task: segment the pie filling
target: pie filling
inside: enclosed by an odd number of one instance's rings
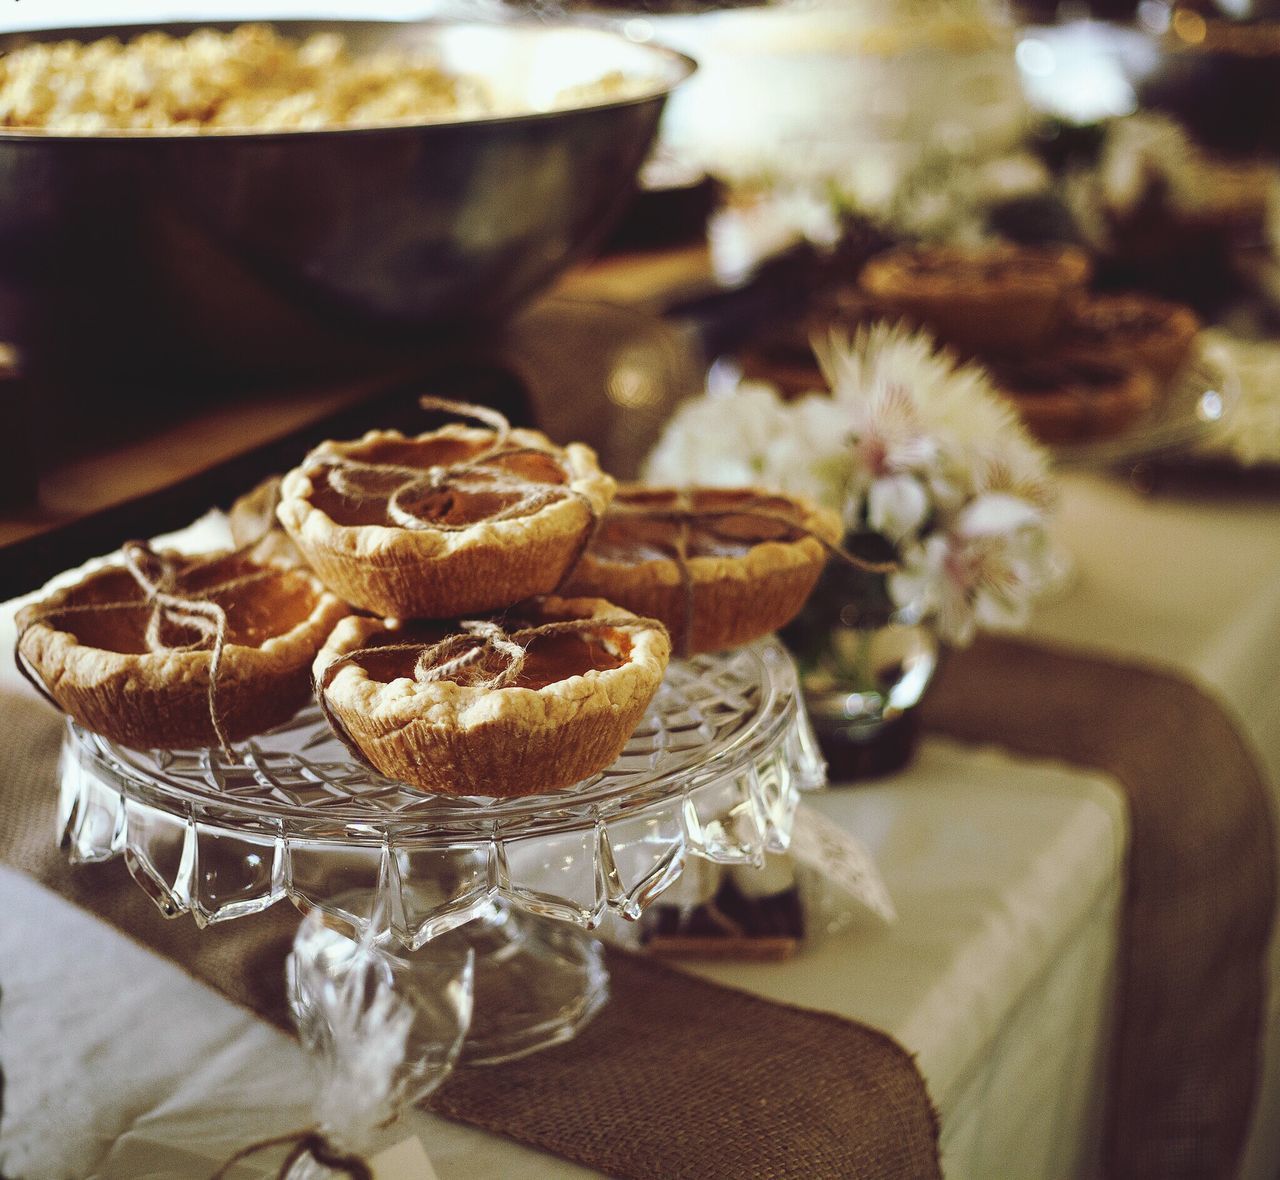
[[[1057,276],[1063,271],[1061,255],[1033,251],[986,256],[944,251],[922,251],[913,253],[896,254],[884,261],[885,270],[890,268],[907,277],[936,278],[953,278],[957,280],[996,283],[1022,283],[1029,277]]]
[[[999,377],[1001,388],[1014,395],[1036,397],[1066,392],[1083,393],[1099,393],[1125,386],[1130,378],[1128,372],[1120,368],[1104,364],[1073,360],[1043,363],[1000,370]]]
[[[794,503],[785,499],[733,492],[694,491],[683,504],[675,494],[662,492],[620,493],[615,501],[624,512],[608,514],[591,548],[593,558],[616,564],[635,564],[676,558],[681,523],[666,518],[625,515],[625,509],[680,510],[719,512],[746,505],[768,516],[780,516],[795,522],[795,526],[745,512],[688,523],[684,551],[688,557],[742,557],[756,545],[768,541],[794,542],[807,534],[799,526],[801,513]]]
[[[45,617],[50,626],[72,635],[83,646],[130,655],[142,655],[152,650],[147,643],[147,631],[153,608],[145,602],[143,590],[126,570],[103,572],[72,592],[64,603],[68,606],[137,602],[137,607],[104,611],[54,611]],[[288,571],[272,571],[270,576],[249,584],[209,594],[207,600],[224,608],[227,619],[226,643],[255,647],[300,625],[310,616],[316,605],[316,593],[304,576]],[[245,563],[234,566],[217,562],[186,578],[180,577],[174,593],[197,600],[205,598],[204,588],[263,568]],[[159,637],[165,645],[174,648],[208,643],[207,637],[196,627],[183,624],[176,616],[180,611],[177,607],[163,619]]]
[[[309,500],[337,524],[343,526],[398,525],[387,509],[392,496],[411,479],[403,473],[349,469],[337,477],[331,467],[315,465],[308,472],[313,485]],[[487,471],[468,471],[436,488],[425,482],[400,493],[399,506],[425,521],[458,526],[478,523],[518,504],[523,496],[517,491],[484,488],[499,478]],[[421,439],[379,440],[350,449],[345,455],[354,463],[420,469],[425,473],[432,468],[461,463],[482,453],[488,442],[442,437]],[[550,453],[522,453],[499,456],[485,465],[533,484],[564,486],[569,479],[560,462]],[[464,481],[467,489],[456,486]]]
[[[759,344],[747,355],[749,360],[758,359],[768,365],[780,365],[811,369],[814,375],[814,389],[822,388],[822,378],[815,359],[807,330],[802,337],[790,338],[780,335],[769,339]]]
[[[523,642],[527,654],[520,674],[511,686],[536,690],[589,671],[606,671],[624,666],[629,660],[630,642],[626,634],[608,629],[605,634],[559,634],[533,637]],[[413,679],[420,652],[415,650],[374,651],[362,655],[358,662],[372,680],[385,684],[401,678]],[[447,624],[415,621],[378,634],[364,642],[370,648],[409,644],[433,644],[458,631]],[[464,686],[491,678],[503,670],[506,661],[495,655],[468,665],[448,679]],[[508,632],[516,631],[527,625],[524,621],[504,620]]]
[[[1078,312],[1071,328],[1073,337],[1092,343],[1113,344],[1117,335],[1130,338],[1170,335],[1176,309],[1134,302],[1123,301],[1114,303],[1102,303],[1087,305]]]

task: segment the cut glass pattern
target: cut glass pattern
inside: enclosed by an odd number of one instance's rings
[[[795,669],[783,648],[772,639],[740,650],[673,663],[648,713],[618,760],[603,772],[561,793],[508,799],[430,796],[378,776],[351,757],[313,705],[281,727],[238,746],[238,761],[211,750],[140,752],[124,748],[69,722],[61,767],[59,821],[67,854],[79,862],[124,855],[134,877],[167,916],[190,912],[200,926],[257,912],[287,897],[304,911],[317,907],[358,933],[374,918],[410,950],[506,903],[532,915],[594,928],[610,910],[632,920],[680,875],[688,854],[724,863],[760,863],[766,851],[785,850],[799,791],[822,785],[825,771],[797,691]]]

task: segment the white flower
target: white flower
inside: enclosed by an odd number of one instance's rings
[[[866,493],[867,522],[871,528],[894,542],[899,543],[914,535],[924,524],[930,512],[931,502],[927,489],[918,478],[907,474],[885,476],[872,482]]]
[[[708,223],[708,244],[713,273],[722,284],[733,286],[746,280],[763,261],[800,242],[809,242],[823,250],[831,250],[839,240],[841,231],[837,212],[830,198],[812,187],[792,187],[771,189],[738,198],[715,212]]]
[[[902,154],[882,145],[867,144],[855,158],[832,170],[832,186],[840,201],[852,209],[882,220],[888,217],[895,196],[903,187],[916,161],[903,159]]]
[[[851,340],[846,333],[835,332],[814,344],[819,363],[836,399],[858,406],[885,396],[886,387],[909,392],[917,435],[929,440],[930,462],[928,481],[935,500],[944,508],[956,507],[965,497],[980,493],[998,473],[1003,487],[1040,488],[1049,482],[1048,454],[1029,435],[1009,403],[996,390],[987,371],[975,364],[961,364],[926,333],[902,325],[879,322],[859,329]]]
[[[994,629],[1014,629],[1025,625],[1036,593],[1048,582],[1050,562],[1043,514],[1032,505],[1011,495],[991,494],[976,498],[961,511],[949,531],[932,535],[905,556],[902,570],[889,576],[889,592],[896,605],[935,615],[939,634],[952,643],[967,644],[979,625]]]
[[[975,458],[972,471],[973,495],[1001,494],[1024,501],[1041,512],[1051,509],[1056,503],[1056,491],[1042,453],[1034,444],[1031,448],[1005,447],[1002,453],[983,453]]]
[[[856,403],[871,398],[879,387],[893,385],[911,391],[914,400],[920,404],[922,392],[934,388],[954,371],[954,363],[939,354],[931,337],[888,322],[881,321],[859,328],[851,340],[847,332],[834,328],[826,338],[816,339],[813,344],[816,358],[835,399]]]
[[[646,463],[645,478],[653,483],[674,484],[750,485],[759,479],[764,450],[781,429],[783,405],[773,388],[760,383],[743,383],[729,396],[693,398],[683,403],[672,417]]]
[[[846,400],[853,426],[851,434],[856,457],[869,476],[874,477],[928,466],[937,454],[936,440],[927,430],[909,386],[897,383],[877,382],[867,390],[866,397]]]
[[[850,472],[849,453],[849,424],[846,414],[826,396],[811,396],[789,404],[786,428],[777,431],[766,447],[761,462],[761,482],[768,487],[806,497],[840,512],[847,497]]]
[[[752,486],[804,496],[838,510],[843,503],[849,473],[847,416],[828,397],[809,398],[786,404],[772,387],[760,382],[744,382],[728,395],[690,399],[676,411],[644,465],[643,476],[648,482],[673,485]]]

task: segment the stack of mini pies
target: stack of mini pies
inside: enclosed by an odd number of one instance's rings
[[[1192,309],[1140,293],[1092,294],[1087,289],[1093,266],[1084,251],[1065,246],[1039,248],[1004,245],[972,250],[941,247],[899,247],[869,261],[859,279],[861,290],[879,310],[928,328],[963,356],[987,363],[1000,390],[1014,403],[1032,433],[1045,443],[1066,444],[1113,436],[1127,429],[1155,406],[1189,355],[1201,324]]]
[[[901,323],[927,331],[961,359],[988,367],[998,391],[1009,399],[1034,435],[1047,444],[1072,444],[1121,435],[1157,406],[1192,353],[1201,325],[1192,308],[1139,292],[1095,293],[1087,289],[1093,266],[1085,253],[1075,248],[996,245],[977,248],[904,245],[877,254],[860,270],[856,286],[843,285],[826,293],[802,322],[785,324],[772,336],[756,342],[737,358],[746,377],[773,382],[785,397],[800,397],[825,387],[811,345],[835,328],[847,330],[880,320]]]
[[[756,490],[618,488],[585,445],[557,446],[538,431],[510,429],[490,412],[454,407],[486,426],[450,425],[412,437],[385,431],[319,446],[281,480],[276,516],[285,533],[227,553],[186,556],[141,548],[19,613],[19,655],[39,687],[77,722],[121,744],[144,749],[228,745],[286,722],[314,694],[352,752],[384,775],[431,794],[505,797],[558,791],[592,776],[617,759],[661,683],[674,642],[681,656],[746,644],[791,621],[811,591],[841,530],[837,517],[802,501]]]

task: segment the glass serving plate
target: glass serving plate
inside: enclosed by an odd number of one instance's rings
[[[826,772],[799,695],[794,664],[778,641],[768,640],[742,649],[673,662],[648,712],[616,763],[563,793],[507,799],[429,796],[377,775],[354,760],[313,705],[271,732],[241,744],[234,759],[217,750],[133,751],[68,722],[59,770],[61,839],[72,861],[93,862],[123,854],[129,871],[167,917],[189,913],[200,926],[250,915],[286,899],[313,916],[311,936],[295,944],[295,954],[326,955],[323,939],[376,939],[404,957],[445,939],[466,940],[476,953],[476,1010],[464,1055],[470,1061],[501,1061],[570,1037],[607,999],[607,977],[599,943],[585,934],[612,912],[632,921],[679,876],[689,855],[727,864],[762,864],[765,853],[786,850],[799,791],[823,785]],[[315,938],[316,914],[328,935]]]
[[[1130,464],[1175,452],[1189,450],[1208,440],[1221,428],[1239,401],[1239,382],[1225,351],[1213,345],[1197,344],[1190,359],[1174,377],[1164,397],[1154,407],[1120,434],[1080,443],[1055,445],[1051,448],[1055,465],[1063,469],[1103,469]]]

